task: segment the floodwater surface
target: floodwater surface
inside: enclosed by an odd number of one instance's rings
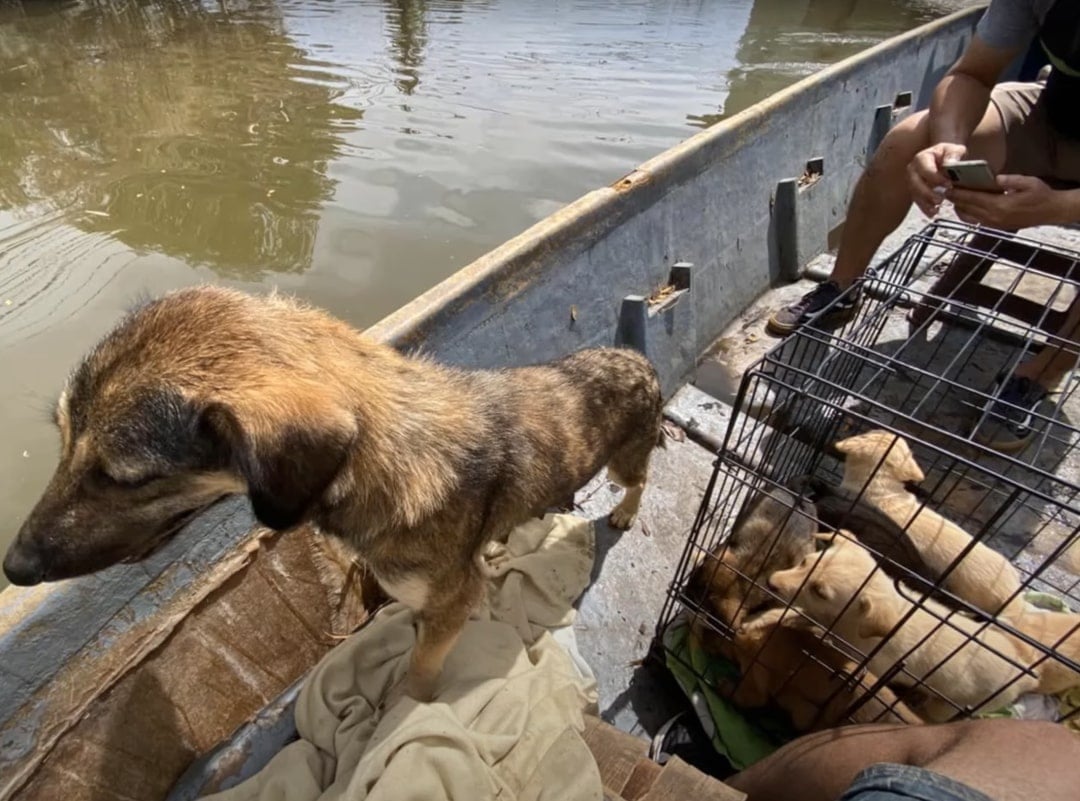
[[[824,66],[967,3],[956,0],[718,0],[679,1],[373,0],[81,0],[0,5],[0,405],[0,549],[4,549],[54,469],[58,440],[47,419],[66,375],[83,354],[139,296],[206,281],[258,290],[273,285],[294,292],[362,327],[370,324],[490,249],[592,188],[611,183],[664,148]]]

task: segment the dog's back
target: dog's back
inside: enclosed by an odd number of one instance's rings
[[[1001,616],[1015,628],[1053,651],[1055,655],[1044,655],[1041,651],[1033,653],[1034,669],[1039,679],[1038,693],[1055,694],[1080,685],[1080,674],[1054,656],[1060,655],[1080,665],[1080,614],[1072,612],[1057,612],[1042,610],[1026,609],[1018,614],[1009,614]]]
[[[831,602],[837,612],[847,606],[847,625],[876,644],[877,638],[884,638],[870,664],[871,671],[878,675],[886,675],[900,662],[905,669],[893,680],[903,685],[921,681],[957,704],[990,711],[1008,704],[1020,694],[1034,688],[1035,680],[1011,662],[1023,663],[1028,654],[1019,642],[1003,633],[957,613],[929,598],[914,603],[902,595],[888,576],[879,570],[866,579],[868,573],[863,564],[872,557],[856,543],[845,542],[840,546],[842,559],[824,561],[817,579],[838,589]],[[942,699],[930,698],[925,707],[925,714],[932,720],[944,720],[956,713],[955,707]],[[864,554],[856,560],[856,549]],[[908,596],[917,594],[906,588]]]
[[[839,487],[820,482],[814,485],[817,492],[814,502],[823,523],[835,529],[846,529],[852,531],[864,545],[886,558],[880,565],[893,577],[905,581],[911,581],[911,574],[924,579],[929,583],[937,582],[942,574],[930,566],[916,547],[906,529],[877,507],[861,499],[850,497]]]
[[[852,722],[922,723],[920,719],[886,687],[863,701],[877,680],[871,674],[854,678],[858,664],[823,640],[824,634],[820,629],[781,625],[736,634],[732,651],[743,674],[732,700],[745,706],[759,706],[772,699],[791,715],[793,724],[800,731],[827,728],[847,722],[849,714]]]
[[[898,675],[897,681],[906,683],[922,679],[931,687],[962,708],[971,707],[981,711],[990,711],[1006,706],[1021,694],[1035,689],[1037,681],[1018,666],[1030,661],[1029,649],[1004,633],[956,613],[927,598],[886,642],[871,664],[873,671],[885,671],[901,660],[912,677]],[[951,703],[931,697],[925,707],[927,717],[938,722],[952,717],[958,711]],[[904,609],[898,606],[898,616]]]

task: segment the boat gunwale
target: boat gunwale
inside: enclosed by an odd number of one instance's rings
[[[368,335],[402,348],[419,346],[425,332],[441,318],[468,304],[470,297],[487,292],[495,283],[513,281],[553,239],[572,244],[580,231],[600,222],[607,231],[617,226],[637,206],[648,205],[698,173],[699,161],[713,161],[722,156],[712,151],[741,147],[744,132],[764,123],[804,97],[809,90],[827,88],[833,81],[851,74],[913,40],[928,38],[938,31],[983,14],[986,3],[961,9],[885,40],[826,67],[675,144],[642,163],[609,186],[593,189],[481,256],[367,328]]]

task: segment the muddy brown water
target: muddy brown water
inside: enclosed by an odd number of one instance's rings
[[[577,196],[617,178],[690,134],[843,57],[963,5],[959,0],[701,0],[697,2],[469,0],[220,0],[38,2],[0,4],[0,510],[0,549],[4,549],[52,473],[58,445],[47,414],[76,359],[140,296],[205,281],[258,290],[273,285],[305,297],[360,326],[368,325]]]

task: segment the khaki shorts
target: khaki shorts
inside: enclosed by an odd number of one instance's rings
[[[991,101],[1000,114],[1006,137],[1006,161],[1002,173],[1025,175],[1041,178],[1055,185],[1080,184],[1080,141],[1059,135],[1048,123],[1045,106],[1040,102],[1042,83],[1005,82],[995,87],[991,96]]]

